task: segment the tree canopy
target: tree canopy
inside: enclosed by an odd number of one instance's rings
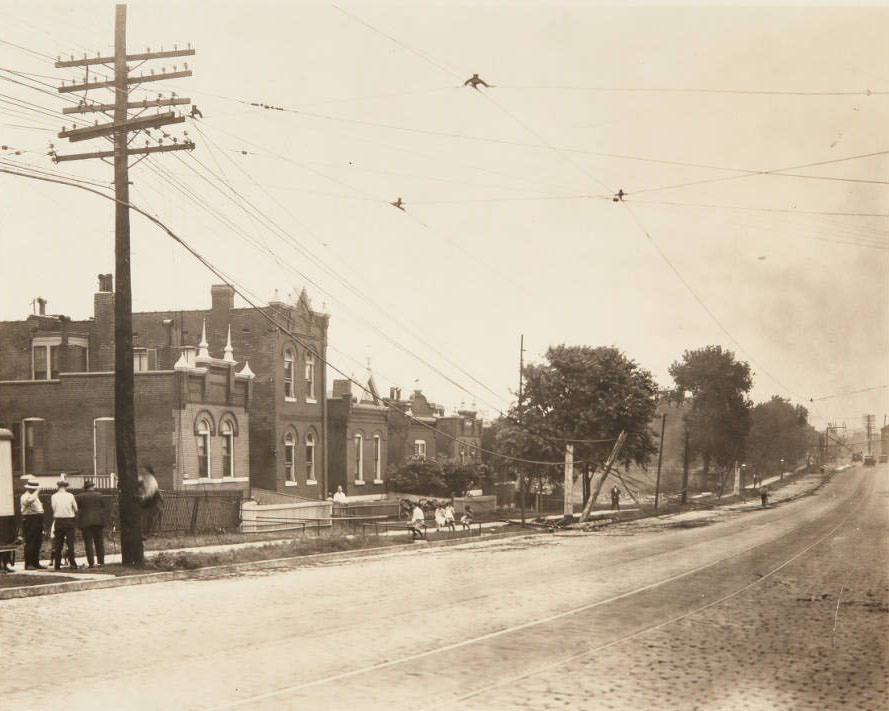
[[[649,423],[655,414],[657,387],[652,375],[614,347],[598,347],[557,345],[547,350],[545,363],[528,365],[524,372],[524,396],[522,402],[514,407],[498,433],[499,450],[519,457],[557,462],[562,459],[566,442],[574,442],[576,459],[586,471],[593,471],[603,464],[621,430],[627,430],[627,440],[621,455],[622,462],[645,463],[656,448]],[[551,467],[552,473],[559,471],[557,467]]]
[[[786,466],[802,461],[817,434],[807,420],[808,413],[805,407],[792,405],[789,401],[774,395],[770,401],[756,405],[751,411],[751,425],[747,441],[745,457],[747,463],[760,472],[770,472],[777,471],[783,459]]]
[[[751,403],[747,396],[752,386],[752,376],[749,364],[735,360],[734,353],[717,346],[685,351],[681,361],[674,362],[668,370],[674,380],[676,396],[682,399],[690,396],[691,406],[684,418],[689,437],[690,453],[702,456],[705,473],[713,463],[724,471],[742,457],[746,437],[750,427],[750,413]]]

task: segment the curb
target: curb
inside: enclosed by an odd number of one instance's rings
[[[115,576],[102,580],[88,580],[41,584],[0,589],[0,600],[14,599],[98,589],[106,589],[161,582],[216,578],[229,573],[237,573],[247,568],[251,570],[267,570],[304,567],[303,565],[346,557],[357,558],[374,557],[384,553],[401,553],[413,550],[417,552],[434,548],[462,545],[511,537],[539,535],[536,531],[520,533],[495,533],[474,537],[470,536],[436,541],[425,541],[421,544],[409,543],[298,556],[252,561],[216,566],[210,566],[188,570],[162,571],[154,573]]]

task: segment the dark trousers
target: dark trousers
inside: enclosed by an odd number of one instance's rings
[[[94,546],[99,565],[104,565],[104,548],[103,525],[92,525],[86,526],[81,529],[87,560],[90,567],[94,566]]]
[[[43,514],[31,514],[23,517],[22,522],[22,531],[25,542],[24,547],[24,553],[25,565],[29,567],[35,567],[39,565],[40,553],[43,535],[43,522],[44,518]]]
[[[77,565],[74,552],[75,523],[74,519],[55,519],[54,528],[53,562],[56,569],[60,568],[61,564],[62,550],[63,545],[67,542],[66,557],[69,563],[73,566]]]

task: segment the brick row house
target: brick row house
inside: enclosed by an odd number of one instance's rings
[[[291,304],[275,301],[260,309],[234,309],[234,290],[225,284],[211,287],[211,309],[133,313],[136,441],[140,465],[151,463],[163,489],[183,489],[192,487],[248,489],[252,487],[317,499],[326,497],[326,358],[328,315],[313,310],[304,291]],[[83,322],[44,314],[45,302],[40,301],[40,312],[22,321],[0,322],[0,425],[13,431],[13,466],[15,474],[56,474],[64,470],[103,478],[115,469],[113,405],[114,314],[111,275],[101,275],[92,318]]]
[[[462,409],[451,415],[446,415],[444,407],[429,401],[420,390],[414,390],[408,398],[402,398],[400,388],[394,387],[390,389],[390,396],[382,401],[390,407],[390,424],[389,461],[395,466],[410,459],[425,458],[460,464],[481,463],[481,452],[482,422],[476,411]]]
[[[390,409],[378,396],[372,375],[365,388],[360,388],[349,380],[334,380],[328,407],[329,427],[328,447],[330,463],[330,488],[335,491],[340,485],[349,498],[381,496],[385,491],[385,474],[388,466]]]

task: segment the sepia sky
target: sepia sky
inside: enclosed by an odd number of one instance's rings
[[[809,407],[815,426],[834,420],[859,428],[863,413],[887,414],[889,342],[889,5],[625,6],[564,2],[216,2],[190,3],[138,0],[128,3],[128,46],[133,52],[193,44],[192,78],[143,85],[135,99],[175,91],[198,105],[204,117],[166,130],[195,140],[196,151],[157,155],[131,168],[131,200],[159,218],[252,296],[264,302],[306,288],[314,307],[330,312],[330,363],[362,380],[369,357],[379,386],[417,387],[448,408],[473,403],[490,415],[509,406],[517,386],[520,333],[525,335],[526,361],[537,362],[550,344],[615,345],[669,386],[668,366],[686,350],[720,343],[754,368],[756,402],[777,394]],[[89,1],[3,4],[0,66],[0,167],[25,166],[110,185],[112,167],[96,160],[52,164],[45,154],[53,141],[59,154],[104,149],[100,141],[71,144],[55,137],[66,101],[51,88],[83,72],[53,68],[53,57],[112,52],[114,3]],[[35,296],[48,298],[48,312],[88,318],[98,273],[113,270],[113,205],[81,190],[0,174],[0,319],[24,319]],[[214,276],[143,217],[132,215],[134,310],[208,308]],[[474,71],[494,87],[477,91],[461,85]],[[182,62],[152,62],[156,72]],[[401,196],[405,212],[387,204]]]

